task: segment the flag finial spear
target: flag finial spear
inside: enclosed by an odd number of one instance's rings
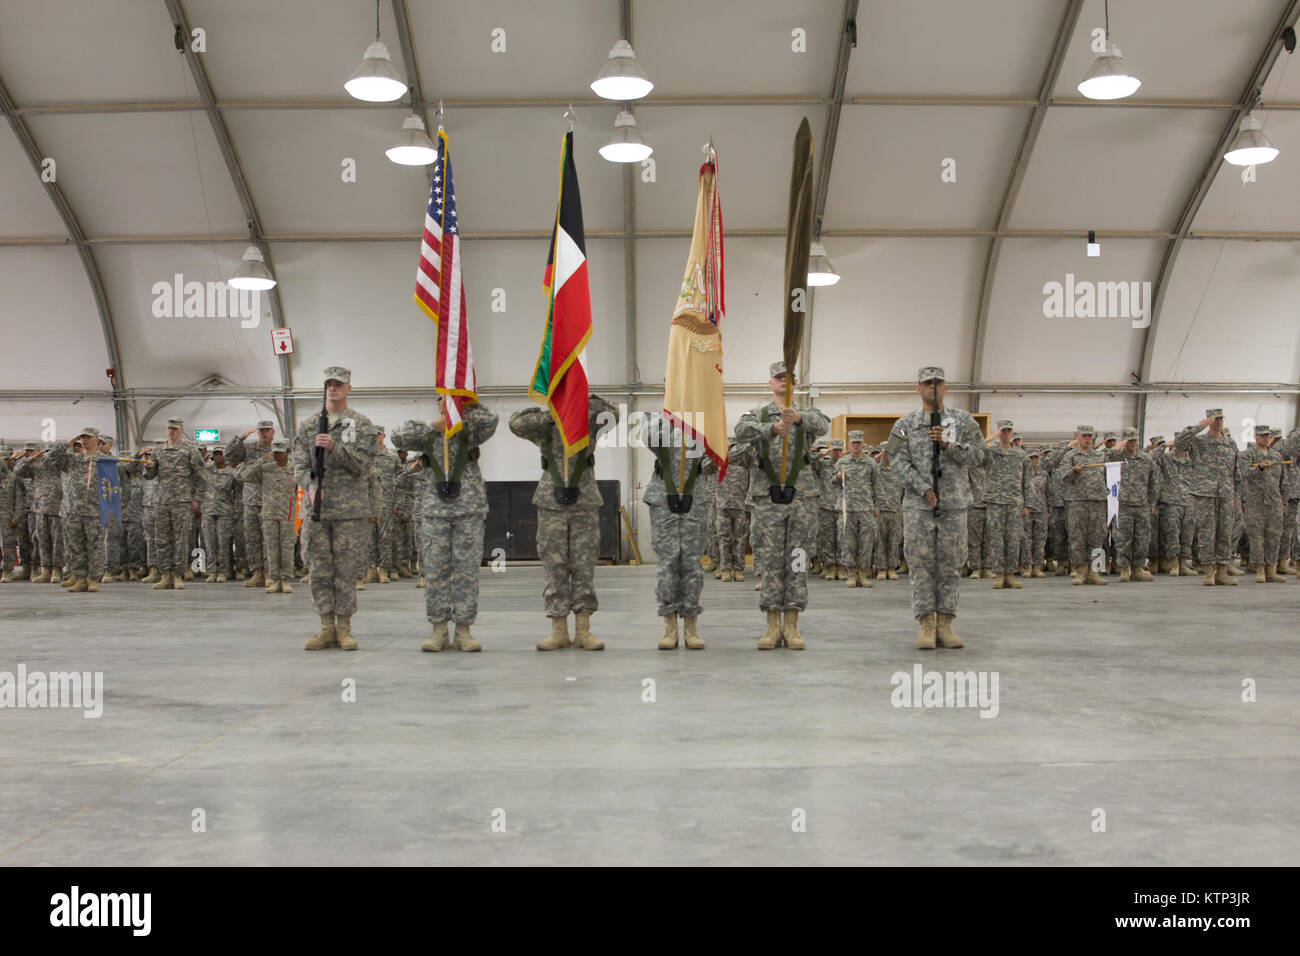
[[[563,117],[568,122],[568,130],[571,134],[574,130],[574,124],[576,116],[572,103],[570,103],[566,111],[564,112]]]

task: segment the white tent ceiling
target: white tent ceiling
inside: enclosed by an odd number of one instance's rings
[[[1089,395],[982,394],[981,409],[1015,418],[1026,432],[1061,432],[1081,418],[1163,432],[1197,418],[1207,402],[1283,425],[1295,421],[1294,394],[1159,394],[1146,406],[1114,387],[1132,385],[1149,351],[1148,382],[1283,383],[1300,379],[1300,222],[1300,75],[1275,39],[1281,21],[1295,22],[1295,0],[1114,0],[1112,34],[1144,83],[1134,100],[1099,105],[1082,100],[1073,88],[1090,63],[1089,32],[1103,23],[1103,0],[861,0],[823,220],[827,249],[845,280],[816,293],[808,374],[827,388],[827,410],[902,410],[906,396],[873,394],[871,383],[903,382],[920,363],[944,363],[953,381],[1101,389]],[[432,329],[410,301],[427,181],[422,170],[394,166],[383,157],[407,107],[359,104],[341,90],[374,30],[375,5],[358,0],[15,0],[0,12],[0,76],[40,157],[50,157],[104,286],[122,381],[130,389],[184,389],[215,374],[240,387],[316,386],[323,364],[350,364],[360,386],[428,386]],[[688,245],[701,143],[717,144],[728,242],[727,382],[757,384],[780,343],[780,264],[792,133],[802,115],[812,123],[819,158],[833,93],[844,0],[637,0],[630,4],[633,45],[657,88],[636,110],[656,163],[651,183],[597,157],[618,107],[595,99],[586,87],[620,30],[620,0],[382,0],[380,30],[399,69],[410,75],[395,10],[407,17],[426,106],[446,101],[480,383],[518,391],[530,372],[540,331],[540,276],[554,203],[562,108],[573,101],[596,325],[588,361],[592,381],[623,395],[661,383],[666,328]],[[36,436],[38,416],[114,423],[107,402],[61,403],[55,391],[105,389],[106,339],[87,270],[15,130],[0,133],[0,340],[4,345],[0,436]],[[228,278],[247,243],[246,212],[186,59],[174,51],[172,3],[207,37],[200,56],[279,279],[280,303],[298,349],[283,371],[271,352],[269,302],[255,329],[232,320],[155,317],[154,282]],[[1159,323],[1151,333],[1123,319],[1045,319],[1041,305],[1046,281],[1156,281],[1177,223],[1257,63],[1271,51],[1276,60],[1261,81],[1265,130],[1283,154],[1245,184],[1234,166],[1217,169],[1170,275]],[[1000,240],[996,268],[985,272],[1011,174],[1063,25],[1062,58]],[[248,426],[248,404],[186,400],[175,407],[229,429]],[[415,400],[374,399],[375,417],[395,422],[425,408]],[[635,270],[625,269],[625,198],[631,202]],[[1103,258],[1085,259],[1081,235],[1094,228],[1103,242]],[[940,161],[956,160],[957,182],[941,182]],[[342,182],[341,163],[356,159],[357,182]],[[506,52],[492,52],[494,29],[505,29]],[[494,289],[505,290],[506,312],[491,311]],[[791,50],[794,30],[806,32],[806,53]]]

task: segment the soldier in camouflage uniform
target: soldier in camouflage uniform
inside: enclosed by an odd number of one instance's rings
[[[1066,518],[1066,505],[1062,470],[1057,467],[1067,445],[1062,441],[1060,448],[1043,454],[1040,460],[1040,469],[1047,475],[1046,496],[1049,512],[1047,532],[1048,536],[1047,555],[1056,576],[1065,576],[1069,570],[1068,537],[1068,524]]]
[[[1093,566],[1094,555],[1099,551],[1103,554],[1106,542],[1107,511],[1106,450],[1104,446],[1094,446],[1096,432],[1092,425],[1081,425],[1076,428],[1076,436],[1065,449],[1052,453],[1053,467],[1061,469],[1066,500],[1070,562],[1074,573],[1073,585],[1104,585],[1109,584]]]
[[[822,412],[810,406],[784,407],[787,371],[784,362],[775,362],[768,367],[772,400],[743,414],[735,428],[736,441],[752,446],[755,453],[750,475],[751,535],[756,571],[760,571],[760,608],[766,614],[766,628],[757,645],[759,649],[772,649],[783,643],[790,649],[801,650],[807,645],[797,626],[799,612],[807,607],[807,550],[810,537],[816,533],[812,514],[798,502],[799,496],[812,494],[817,478],[807,466],[806,451],[818,437],[829,431],[829,420]],[[774,503],[769,489],[775,485],[794,498],[788,503]],[[781,476],[782,462],[782,438],[786,439],[785,475]]]
[[[110,512],[107,524],[103,527],[102,543],[105,553],[105,572],[101,583],[107,583],[114,580],[125,581],[129,578],[124,569],[125,555],[125,533],[122,519]],[[130,479],[119,470],[120,510],[124,510],[128,501]],[[110,435],[100,436],[99,451],[104,456],[116,458],[117,454],[113,450],[114,438]]]
[[[1256,445],[1246,447],[1239,459],[1239,484],[1245,509],[1244,518],[1249,540],[1249,554],[1256,571],[1256,583],[1287,583],[1286,577],[1279,573],[1277,565],[1281,542],[1284,507],[1284,460],[1293,460],[1300,447],[1300,427],[1286,441],[1273,442],[1273,432],[1265,426],[1256,426]]]
[[[897,472],[892,469],[888,452],[881,447],[877,451],[879,468],[877,478],[880,491],[877,501],[878,511],[877,521],[878,525],[875,565],[877,569],[877,580],[898,580],[898,574],[902,529],[902,504],[904,488]]]
[[[25,520],[25,489],[20,479],[13,474],[12,466],[21,454],[5,445],[0,445],[0,513],[0,583],[10,583],[19,552],[18,531],[21,522]]]
[[[257,482],[244,482],[242,493],[242,514],[244,530],[244,560],[250,571],[250,575],[243,585],[246,589],[267,585],[264,563],[263,546],[264,536],[260,524],[261,488]],[[247,441],[255,429],[250,429],[228,443],[225,450],[225,456],[230,467],[238,467],[247,462],[255,463],[270,460],[276,424],[270,418],[258,422],[256,429],[258,439],[253,444]]]
[[[964,641],[951,629],[959,598],[960,565],[967,555],[968,509],[972,500],[968,469],[981,466],[985,460],[984,439],[979,427],[969,412],[945,407],[946,377],[942,367],[928,366],[918,370],[916,390],[924,405],[898,419],[891,431],[888,448],[895,449],[893,463],[904,486],[904,548],[910,576],[912,614],[919,624],[918,649],[961,648]],[[937,443],[940,471],[936,496],[932,466]],[[941,424],[931,427],[931,413],[938,410]]]
[[[16,531],[18,550],[18,565],[12,575],[12,581],[30,580],[35,575],[36,529],[37,518],[34,496],[34,483],[31,478],[22,478],[16,472],[19,460],[27,455],[28,451],[39,451],[41,446],[35,442],[27,442],[21,450],[15,450],[11,464],[15,471],[15,477],[21,490],[14,493],[22,498],[22,510],[17,519]]]
[[[998,441],[985,450],[985,459],[983,497],[986,511],[985,550],[988,564],[995,579],[992,585],[993,589],[1018,589],[1023,586],[1015,576],[1019,566],[1024,519],[1030,514],[1026,503],[1031,495],[1031,467],[1026,453],[1011,444],[1014,427],[1010,420],[999,420],[998,424]]]
[[[1300,560],[1300,531],[1298,531],[1298,516],[1300,516],[1300,464],[1293,459],[1293,464],[1283,464],[1283,496],[1285,500],[1278,569],[1280,574],[1299,573],[1293,565],[1293,561]]]
[[[145,484],[138,476],[138,472],[130,473],[123,470],[133,463],[122,463],[117,467],[122,480],[122,518],[124,538],[125,566],[128,572],[128,580],[137,581],[145,578],[147,566],[147,548],[143,522],[143,495]],[[131,457],[139,459],[139,451]]]
[[[396,454],[386,446],[386,430],[381,427],[378,432],[377,453],[372,462],[370,488],[373,522],[371,529],[370,570],[366,578],[366,583],[390,583],[387,568],[392,550],[393,506],[396,494],[396,484],[400,463]]]
[[[1238,453],[1235,443],[1224,431],[1222,409],[1207,409],[1206,419],[1177,433],[1174,444],[1176,449],[1188,449],[1193,466],[1188,477],[1191,500],[1192,520],[1197,538],[1196,562],[1206,570],[1206,585],[1237,585],[1229,567],[1232,557],[1233,512],[1239,500],[1237,463]],[[1208,428],[1207,434],[1200,433]]]
[[[232,575],[232,541],[236,496],[243,481],[239,474],[226,463],[224,449],[217,447],[211,451],[211,460],[206,464],[202,473],[204,490],[201,506],[203,535],[206,554],[207,572],[206,583],[226,583]]]
[[[827,439],[827,456],[821,469],[817,473],[820,480],[816,535],[818,543],[817,551],[821,559],[821,578],[829,580],[847,580],[847,571],[839,565],[840,553],[839,527],[841,522],[843,490],[835,467],[844,454],[844,441],[840,439]]]
[[[541,449],[542,473],[532,500],[537,509],[537,548],[547,576],[543,595],[545,612],[552,626],[551,634],[536,645],[539,650],[546,651],[576,646],[588,650],[602,650],[605,645],[590,632],[590,616],[599,608],[593,577],[599,546],[599,510],[602,502],[594,471],[598,430],[602,423],[617,422],[617,408],[601,397],[591,393],[588,398],[588,445],[569,457],[566,482],[563,466],[565,450],[562,437],[547,408],[529,408],[514,413],[509,422],[511,432]],[[567,618],[571,612],[575,617],[574,638],[569,637]],[[572,498],[572,503],[560,503],[556,490]]]
[[[152,586],[154,590],[184,588],[184,575],[189,566],[190,521],[201,512],[199,506],[203,491],[203,476],[205,465],[196,445],[183,436],[183,419],[173,418],[168,421],[166,444],[154,448],[153,458],[143,469],[144,480],[158,482],[155,520],[160,580]]]
[[[1040,471],[1041,452],[1036,449],[1029,452],[1030,469],[1030,490],[1025,502],[1028,513],[1023,530],[1021,556],[1021,575],[1044,579],[1045,548],[1047,537],[1047,525],[1050,515],[1046,497],[1047,475]]]
[[[841,509],[839,533],[841,553],[840,565],[845,570],[847,587],[871,587],[874,574],[872,566],[876,546],[879,500],[883,494],[878,465],[863,452],[864,433],[854,429],[848,433],[849,453],[838,460],[835,470],[841,489]]]
[[[1165,452],[1160,460],[1162,465],[1161,500],[1157,508],[1161,510],[1161,532],[1165,542],[1163,554],[1169,559],[1169,575],[1198,576],[1201,572],[1192,568],[1195,525],[1191,509],[1192,503],[1190,477],[1195,467],[1186,448],[1177,449],[1162,442]]]
[[[390,578],[414,577],[414,573],[410,565],[413,534],[412,523],[416,481],[407,452],[398,450],[399,463],[395,478],[394,491],[393,519],[391,525],[392,548],[389,571]]]
[[[297,483],[293,467],[289,463],[289,443],[285,440],[273,440],[270,455],[245,462],[241,469],[242,480],[259,485],[259,522],[263,538],[261,550],[264,564],[265,593],[292,593],[291,580],[293,572],[294,524],[297,499]],[[329,465],[327,460],[327,483]]]
[[[987,511],[984,501],[985,470],[983,466],[969,468],[968,476],[971,503],[967,511],[967,556],[966,565],[971,578],[993,577],[993,572],[989,570],[985,542],[985,530],[987,523]]]
[[[29,478],[31,482],[31,494],[36,523],[33,535],[36,553],[34,559],[40,570],[39,574],[31,578],[32,583],[59,583],[64,562],[64,537],[61,517],[63,493],[63,485],[58,471],[44,451],[32,450],[30,442],[24,453],[24,458],[15,465],[15,474],[20,478]]]
[[[752,452],[750,446],[737,443],[733,438],[729,445],[727,470],[715,496],[719,527],[719,547],[722,581],[744,582],[746,542],[749,527],[748,498]]]
[[[305,643],[306,651],[336,647],[349,652],[359,646],[351,630],[351,620],[356,608],[356,588],[359,571],[366,560],[369,537],[369,471],[377,446],[377,430],[369,418],[349,407],[346,400],[351,390],[350,370],[332,365],[324,370],[328,431],[318,432],[320,414],[312,414],[298,427],[291,454],[295,484],[306,489],[303,500],[304,526],[312,525],[308,544],[311,570],[310,585],[315,610],[320,617],[320,631]],[[314,477],[317,447],[324,450],[324,473],[321,491],[322,504],[319,520],[313,516],[319,476]],[[290,574],[291,564],[282,570]]]
[[[54,446],[46,459],[49,466],[69,476],[66,495],[65,525],[69,564],[68,569],[74,583],[66,589],[70,592],[95,592],[104,573],[103,527],[100,522],[100,503],[101,489],[95,461],[108,457],[98,451],[98,430],[87,427],[65,447]],[[68,451],[79,440],[82,453]]]
[[[481,646],[469,630],[477,617],[481,566],[488,504],[479,462],[480,448],[495,434],[500,416],[481,404],[467,403],[462,408],[462,426],[448,438],[445,454],[442,437],[446,421],[442,418],[402,437],[425,477],[425,489],[421,504],[421,528],[422,562],[426,584],[425,604],[427,617],[432,626],[431,636],[420,646],[422,651],[439,652],[448,646],[448,623],[455,626],[449,645],[463,652],[480,652]]]
[[[655,592],[658,614],[663,620],[663,633],[657,645],[660,650],[674,650],[679,643],[678,622],[680,617],[685,645],[689,649],[703,649],[705,644],[698,630],[703,574],[700,560],[708,535],[707,518],[701,503],[701,486],[710,479],[702,473],[705,456],[703,443],[693,438],[685,443],[682,428],[657,410],[641,418],[637,425],[637,439],[654,454],[656,464],[642,500],[648,506],[651,523],[651,540],[657,563]],[[736,465],[728,462],[728,471]]]
[[[1120,569],[1120,582],[1148,582],[1154,578],[1145,567],[1149,545],[1149,519],[1155,512],[1159,494],[1159,472],[1151,456],[1138,449],[1138,428],[1129,426],[1123,429],[1123,442],[1119,447],[1107,453],[1107,461],[1121,461],[1116,539],[1117,565]]]

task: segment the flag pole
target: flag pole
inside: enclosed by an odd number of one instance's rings
[[[448,435],[448,421],[447,396],[445,393],[441,396],[443,405],[442,424],[443,466],[444,480],[451,480],[448,476],[449,462]]]

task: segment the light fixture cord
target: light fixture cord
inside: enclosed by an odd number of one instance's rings
[[[1104,0],[1105,18],[1105,32],[1107,41],[1109,44],[1109,7],[1108,0]]]
[[[380,41],[380,0],[376,0],[376,41]]]

